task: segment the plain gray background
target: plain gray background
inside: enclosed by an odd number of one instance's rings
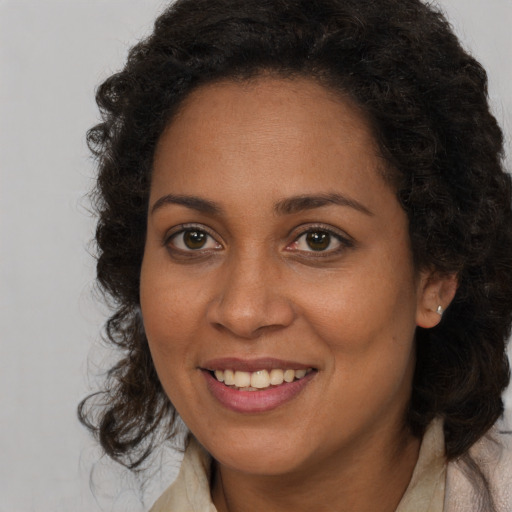
[[[84,132],[99,119],[94,102],[94,87],[123,64],[128,48],[150,30],[154,17],[167,3],[160,0],[0,0],[0,333],[0,512],[52,512],[145,511],[175,473],[178,459],[162,453],[163,471],[156,471],[144,493],[145,504],[140,501],[139,480],[100,457],[100,452],[76,420],[76,403],[99,382],[93,375],[108,367],[108,353],[99,346],[99,331],[106,314],[93,295],[94,263],[87,250],[95,226],[84,198],[93,183],[94,167],[84,143]],[[440,0],[460,37],[488,70],[490,77],[490,95],[496,116],[506,132],[509,169],[511,160],[512,98],[512,0]]]

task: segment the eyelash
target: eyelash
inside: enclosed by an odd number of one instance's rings
[[[346,235],[340,233],[324,225],[319,224],[306,226],[296,235],[292,243],[287,245],[286,251],[310,258],[324,258],[336,255],[346,249],[354,247],[354,243],[352,239]],[[166,236],[163,243],[174,256],[179,256],[191,258],[196,258],[210,254],[221,249],[222,246],[204,225],[184,224],[175,228],[170,234]],[[214,241],[217,246],[213,248],[210,247],[203,250],[202,246],[196,249],[190,248],[178,247],[172,242],[187,233],[191,233],[195,232],[207,236],[205,244],[208,244],[208,238]],[[313,250],[289,249],[291,245],[298,244],[301,239],[309,234],[314,234],[323,233],[329,235],[328,245],[326,249]],[[335,239],[339,245],[333,249],[329,249],[333,242]],[[180,244],[185,245],[183,238]]]
[[[324,225],[319,224],[317,225],[309,225],[306,227],[296,235],[291,245],[298,243],[300,239],[310,234],[324,233],[329,235],[329,246],[332,245],[333,240],[337,241],[339,245],[335,248],[315,251],[314,249],[308,250],[298,250],[296,251],[307,257],[314,258],[324,258],[336,255],[344,250],[354,247],[354,242],[349,236],[336,231],[329,227]],[[286,249],[292,252],[296,252],[292,249]]]
[[[170,234],[165,237],[164,244],[173,253],[185,255],[188,257],[196,257],[205,255],[222,248],[222,246],[204,225],[184,224],[183,225],[177,226]],[[202,247],[196,249],[188,248],[181,248],[172,243],[173,241],[181,236],[183,237],[188,232],[190,233],[195,232],[206,235],[210,239],[214,241],[219,247],[203,249]],[[185,243],[182,239],[182,244],[185,245]],[[208,244],[208,238],[206,242]]]

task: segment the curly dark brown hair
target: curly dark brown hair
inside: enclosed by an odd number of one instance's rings
[[[177,0],[157,20],[152,34],[132,49],[123,70],[107,79],[99,88],[96,98],[104,120],[88,132],[89,146],[98,159],[99,173],[94,199],[99,216],[96,237],[98,251],[97,280],[116,310],[105,326],[107,339],[119,348],[124,357],[108,372],[104,390],[85,399],[79,406],[79,417],[98,437],[107,455],[135,470],[143,462],[161,436],[173,436],[176,414],[160,384],[150,356],[139,307],[139,277],[144,247],[152,159],[158,139],[185,97],[200,85],[222,79],[245,80],[266,71],[285,77],[309,77],[353,100],[368,117],[383,156],[389,162],[390,178],[409,220],[412,245],[417,267],[458,274],[458,292],[437,328],[417,330],[417,363],[408,417],[411,430],[420,437],[434,416],[444,419],[447,458],[461,457],[495,422],[503,412],[501,395],[510,378],[505,349],[512,318],[512,237],[511,180],[502,167],[503,150],[502,133],[488,107],[486,74],[478,62],[464,51],[441,13],[417,0]]]

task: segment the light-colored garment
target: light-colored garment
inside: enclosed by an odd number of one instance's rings
[[[512,433],[501,432],[495,426],[492,430],[476,443],[470,450],[471,456],[486,478],[489,483],[495,506],[497,512],[512,512]],[[458,462],[448,463],[446,482],[445,512],[489,512],[482,502],[478,491],[464,473],[463,466]]]
[[[462,467],[456,462],[446,463],[444,455],[444,438],[441,420],[437,420],[432,423],[423,437],[418,460],[409,485],[398,507],[395,512],[488,512],[485,508],[479,507],[477,493],[464,475]],[[177,480],[161,495],[149,512],[217,512],[211,500],[209,483],[210,479],[211,458],[193,438],[187,448]],[[512,512],[512,435],[502,435],[494,430],[490,435],[484,436],[471,450],[471,454],[490,482],[497,507],[497,512]]]

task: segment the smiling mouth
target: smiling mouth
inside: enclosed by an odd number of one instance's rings
[[[229,369],[210,371],[210,373],[217,381],[222,383],[229,388],[241,391],[260,391],[278,387],[284,384],[300,380],[313,371],[313,367],[306,369],[285,369],[273,369],[269,371],[264,369],[252,372],[240,371],[234,371]]]

